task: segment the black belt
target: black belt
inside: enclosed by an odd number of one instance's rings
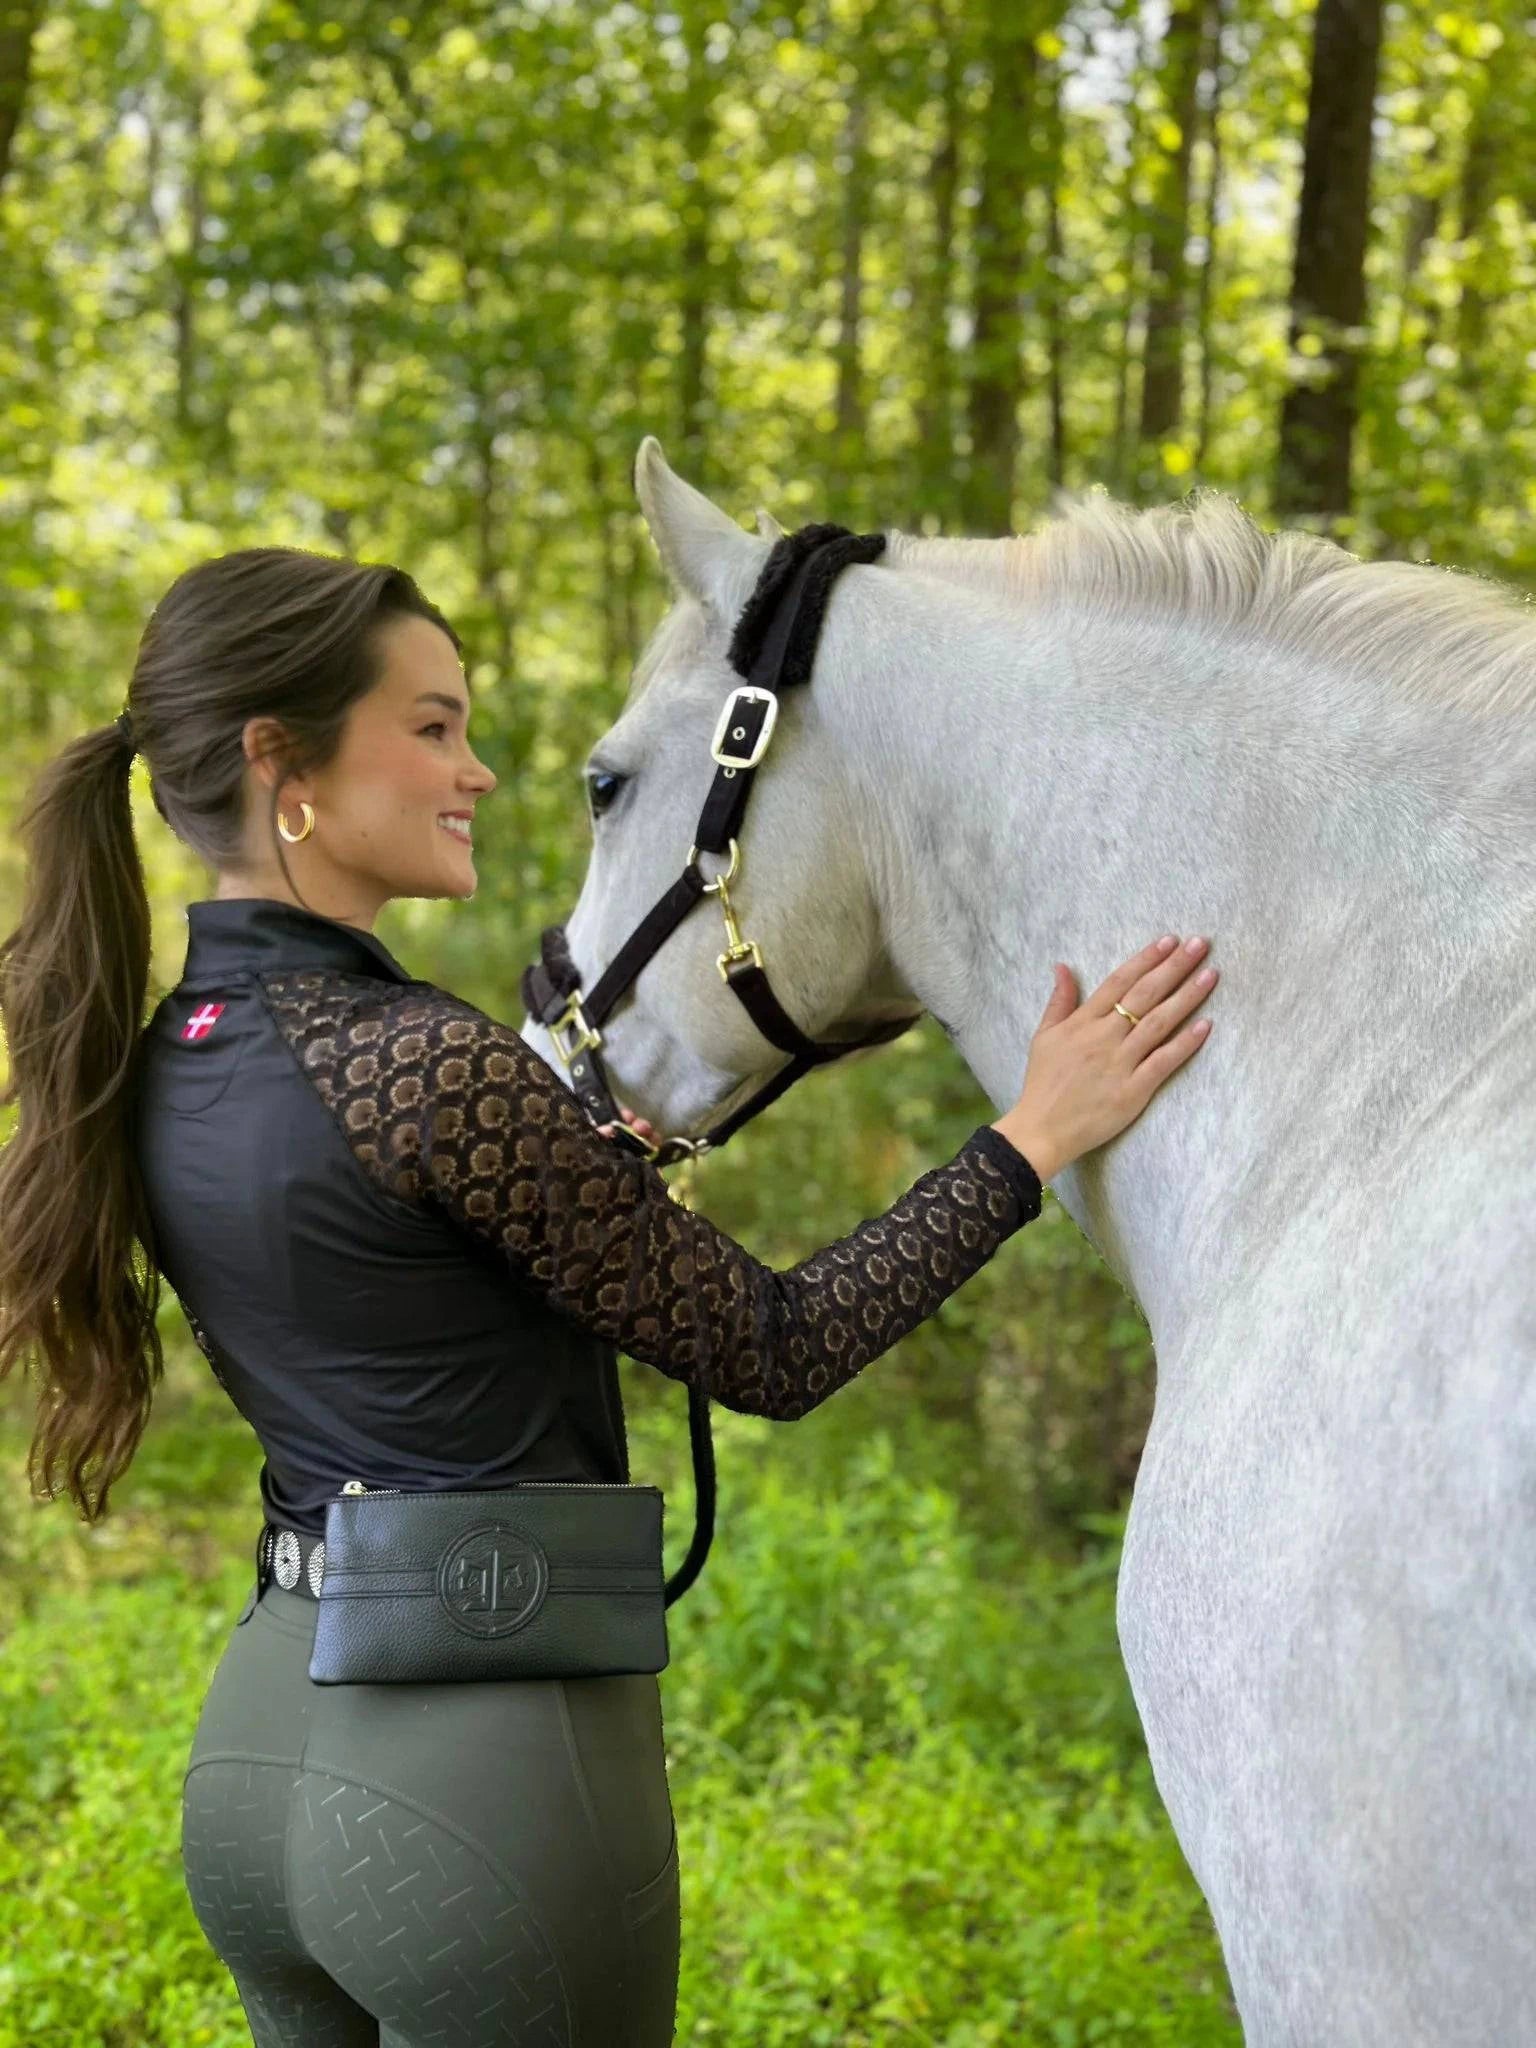
[[[262,1597],[269,1583],[318,1602],[325,1571],[325,1546],[323,1538],[265,1521],[256,1544],[256,1586],[249,1606]],[[635,1574],[627,1567],[562,1568],[555,1564],[550,1573],[551,1588],[557,1591],[598,1591],[627,1588]],[[378,1591],[412,1592],[426,1590],[432,1581],[432,1573],[411,1575],[398,1573],[391,1585],[378,1587]]]
[[[269,1522],[264,1522],[256,1546],[256,1582],[255,1598],[259,1599],[271,1581],[286,1591],[296,1592],[308,1598],[318,1600],[323,1580],[325,1547],[323,1536],[311,1535]]]

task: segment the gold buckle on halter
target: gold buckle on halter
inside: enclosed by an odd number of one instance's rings
[[[558,1054],[567,1066],[582,1051],[600,1046],[602,1042],[601,1033],[589,1023],[582,1009],[582,992],[578,989],[570,995],[560,1015],[548,1028]],[[563,1029],[577,1034],[569,1046],[562,1044],[559,1035]]]
[[[756,767],[762,758],[774,729],[779,709],[778,699],[774,692],[749,685],[741,685],[734,689],[722,709],[712,738],[710,750],[713,759],[731,773]],[[737,706],[743,700],[751,702],[765,701],[767,709],[763,724],[749,754],[744,755],[725,749],[728,728],[733,717],[738,715]],[[744,736],[745,728],[739,728],[730,737]]]

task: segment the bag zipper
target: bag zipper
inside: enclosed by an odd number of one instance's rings
[[[539,1488],[551,1490],[596,1490],[610,1492],[627,1484],[620,1482],[577,1482],[513,1481],[508,1486],[532,1490]],[[340,1490],[341,1497],[398,1495],[406,1490],[398,1487],[378,1488],[368,1486],[360,1480],[352,1479],[344,1483]],[[461,1495],[473,1492],[477,1489],[457,1490]]]

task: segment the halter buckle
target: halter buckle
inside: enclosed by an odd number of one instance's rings
[[[582,1009],[582,991],[578,989],[571,993],[559,1017],[547,1026],[558,1054],[564,1064],[569,1066],[572,1060],[585,1050],[599,1047],[602,1042],[601,1033],[588,1022]],[[561,1043],[560,1034],[565,1029],[577,1034],[568,1046]]]
[[[711,756],[719,765],[735,770],[754,769],[763,757],[775,726],[779,707],[775,692],[750,685],[742,685],[735,688],[723,707],[715,728],[710,748]],[[726,750],[724,745],[731,720],[738,715],[737,708],[741,700],[766,702],[767,708],[763,723],[749,754],[744,755]]]

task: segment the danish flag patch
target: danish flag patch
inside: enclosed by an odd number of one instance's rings
[[[181,1034],[183,1041],[198,1041],[208,1035],[225,1007],[224,1003],[205,1003],[189,1017]]]

